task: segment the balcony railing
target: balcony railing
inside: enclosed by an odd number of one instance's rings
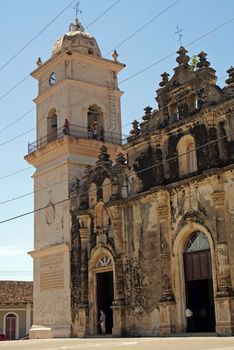
[[[127,137],[122,135],[108,130],[101,133],[98,129],[96,136],[91,132],[93,131],[88,131],[87,127],[80,126],[72,124],[71,123],[68,129],[62,127],[58,129],[44,137],[42,137],[31,143],[28,143],[28,154],[30,154],[52,142],[65,136],[69,136],[74,137],[77,139],[93,139],[99,141],[113,143],[117,145],[121,145],[127,143]]]

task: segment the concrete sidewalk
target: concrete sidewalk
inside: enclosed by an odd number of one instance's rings
[[[213,337],[187,337],[153,338],[96,338],[76,339],[72,338],[66,339],[53,339],[10,341],[4,341],[0,342],[0,349],[9,350],[76,350],[74,349],[81,350],[131,350],[131,349],[138,350],[215,350],[234,350],[234,337]]]

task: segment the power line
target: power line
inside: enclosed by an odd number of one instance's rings
[[[176,101],[177,103],[181,101],[185,98],[189,97],[189,96],[194,94],[195,93],[196,93],[201,90],[207,88],[205,87],[209,87],[209,83],[207,83],[207,84],[203,86],[198,88],[198,89],[190,91],[190,92],[182,97],[178,98]],[[170,106],[170,103],[169,103],[165,105],[160,108],[160,110],[166,109],[166,108]],[[227,75],[224,75],[222,76],[216,79],[218,80],[216,81],[221,80],[227,77]],[[125,128],[125,127],[130,125],[133,123],[131,122],[130,122],[126,124],[121,128]],[[142,117],[141,117],[137,119],[134,119],[139,122],[141,121]]]
[[[187,95],[180,98],[176,101],[178,102],[184,99],[184,97],[187,97],[194,94],[194,93],[199,91],[209,86],[209,84],[207,84],[195,90],[190,91]],[[4,179],[22,172],[26,170],[34,168],[31,165],[30,167],[24,168],[17,171],[9,174],[2,177],[0,177],[0,180]],[[20,199],[21,198],[34,193],[35,192],[29,192],[28,194],[22,195],[19,196],[3,202],[0,202],[0,204],[6,203],[11,201]],[[168,104],[161,107],[161,110],[166,108],[169,106],[169,102]],[[123,128],[132,124],[132,122],[131,122],[124,125],[123,124]],[[225,75],[217,79],[218,80],[224,79],[227,75]],[[140,119],[135,119],[140,122],[142,117],[138,118]],[[173,134],[177,132],[176,130],[175,132],[171,132],[171,134]],[[96,138],[99,139],[100,137]]]
[[[20,50],[19,50],[17,54],[12,57],[5,65],[0,68],[0,71],[16,57],[21,52],[35,39],[56,19],[76,0],[73,0],[72,3],[71,3],[59,14],[39,33],[34,38],[30,40],[26,46]],[[17,83],[11,88],[2,95],[0,96],[0,100],[1,100],[8,95],[24,82],[26,80],[30,77],[30,74],[28,74],[21,80]],[[118,0],[112,5],[108,8],[90,23],[88,25],[85,29],[89,27],[96,22],[102,17],[116,5],[122,0]],[[177,0],[179,1],[181,0]]]
[[[144,68],[130,76],[119,82],[119,85],[137,76],[151,68],[156,65],[173,56],[176,54],[176,51],[165,56],[159,60]],[[229,19],[231,20],[226,21],[218,26],[202,35],[189,43],[184,47],[186,47],[190,46],[196,42],[202,39],[212,33],[216,31],[226,25],[230,23],[234,20],[234,18]],[[175,5],[179,0],[178,1],[170,5],[171,7]],[[120,1],[122,0],[120,0],[113,4],[113,5],[111,8]],[[5,144],[8,143],[8,141],[6,142],[0,145],[1,146]],[[124,127],[129,125],[132,123],[130,123],[122,127]],[[165,13],[165,11],[170,8],[169,7],[164,10]],[[9,125],[10,126],[14,124],[14,122]],[[10,142],[14,140],[15,139],[13,139],[9,141]],[[26,78],[21,81],[22,83]],[[106,13],[108,9],[104,12]],[[89,25],[90,26],[92,23],[89,24]],[[13,88],[14,89],[17,85]],[[1,133],[3,130],[0,131]],[[153,20],[152,18],[151,22]],[[141,29],[142,28],[138,29],[141,30]],[[160,14],[157,16],[158,17]]]
[[[231,19],[218,26],[196,39],[189,43],[186,47],[193,44],[194,43],[199,40],[200,40],[211,33],[215,31],[228,24],[234,20],[234,18]],[[1,144],[0,145],[1,146],[10,142],[22,136],[23,136],[33,130],[32,128],[24,133],[17,136],[9,140],[8,140]],[[173,54],[168,55],[158,61],[147,67],[145,68],[148,69],[154,65],[155,65],[168,58],[175,54],[175,52],[173,52]],[[13,122],[5,128],[5,129],[9,127],[17,121],[23,118],[23,116],[30,112],[31,110],[21,116],[15,121]],[[24,169],[0,178],[0,180],[9,176],[11,176],[16,174],[19,172],[24,171]],[[125,81],[130,79],[136,75],[139,75],[140,73],[141,72],[137,72],[137,73],[132,76],[131,76],[123,81],[122,80],[119,84],[123,83]],[[130,123],[124,125],[123,128],[127,126],[131,125],[131,121]],[[222,79],[226,76],[222,76],[224,77],[222,77],[217,79]],[[163,108],[167,107],[165,106],[161,107]],[[4,130],[3,128],[0,132],[1,132]],[[201,89],[200,87],[197,91]]]
[[[106,53],[104,57],[106,57],[116,49],[123,45],[125,43],[132,38],[141,31],[153,22],[163,14],[168,11],[168,10],[174,6],[179,2],[182,0],[177,0],[163,10],[149,21],[139,28],[129,36],[128,37],[118,44],[111,50],[107,53]]]
[[[32,108],[20,116],[15,120],[2,129],[0,130],[0,134],[1,133],[6,130],[11,126],[15,124],[17,122],[22,119],[27,115],[29,114],[37,108],[35,107]]]
[[[9,174],[4,176],[0,177],[0,180],[2,180],[6,178],[10,177],[25,171],[34,168],[31,166],[24,168]]]
[[[17,83],[15,85],[2,95],[0,96],[0,100],[1,100],[8,95],[13,91],[19,86],[27,79],[31,76],[29,75],[26,76],[21,80]]]
[[[53,187],[57,185],[62,183],[67,182],[73,179],[75,177],[69,177],[68,179],[60,181],[56,183],[52,184],[50,184],[39,189],[34,191],[29,192],[19,196],[3,201],[0,202],[0,205],[8,203],[25,197],[35,193],[40,192],[45,189],[47,189],[51,187]]]
[[[118,3],[122,0],[119,0],[117,1],[108,8],[95,19],[85,27],[85,30],[96,22],[102,17],[116,5],[118,4],[116,3]]]
[[[158,167],[165,164],[165,162],[169,162],[176,159],[193,152],[196,150],[206,147],[211,144],[216,143],[219,141],[223,140],[232,135],[234,135],[234,131],[230,133],[229,133],[224,136],[217,138],[202,145],[194,148],[193,150],[190,150],[179,155],[174,156],[170,158],[166,158],[159,162],[159,163],[146,167],[135,172],[129,173],[131,174],[126,175],[126,178],[128,178],[136,175],[150,169]],[[11,217],[7,219],[0,221],[0,225],[1,224],[14,220],[15,220],[20,218],[46,209],[52,205],[50,204],[43,207],[26,212],[16,216]],[[66,198],[57,202],[53,203],[53,206],[61,204],[70,200],[70,198]],[[82,195],[87,194],[92,190],[88,190],[83,192],[82,191]],[[108,185],[103,185],[96,188],[103,188],[103,186],[107,186]],[[73,199],[78,198],[79,195],[72,198]]]
[[[156,65],[160,63],[166,59],[172,57],[177,52],[172,52],[172,53],[167,55],[159,60],[154,62],[148,66],[144,68],[130,76],[119,82],[119,85],[125,82],[142,73],[146,71]],[[184,46],[186,47],[190,46],[199,41],[205,37],[218,30],[226,25],[230,23],[234,20],[234,17],[226,21],[202,35],[192,41],[186,45]]]
[[[31,39],[19,50],[4,64],[0,67],[0,71],[1,71],[11,62],[26,48],[39,36],[57,19],[60,16],[73,4],[75,0],[73,0],[59,13],[44,27]],[[24,80],[26,79],[25,77]]]
[[[12,138],[0,144],[0,146],[2,146],[11,142],[21,137],[35,129],[35,127],[33,128],[28,130],[23,133]],[[199,88],[196,90],[191,91],[185,96],[187,97],[195,92],[197,92],[202,89],[209,86],[209,84],[208,84],[204,86]],[[121,127],[124,128],[132,124],[132,122],[130,122],[126,124]],[[218,80],[225,78],[228,75],[225,75],[217,79]],[[163,109],[169,106],[169,104],[166,105],[161,107],[161,109]],[[184,95],[183,97],[177,100],[177,102],[178,102],[184,98]],[[14,124],[17,120],[22,119],[22,116],[19,118],[14,122],[13,122]],[[141,119],[140,117],[139,120]],[[35,109],[34,107],[33,109]],[[28,113],[27,111],[26,113]],[[1,130],[0,132],[1,134]]]
[[[0,146],[2,146],[11,142],[25,135],[34,130],[35,130],[35,126],[34,128],[32,128],[12,138],[0,144]]]

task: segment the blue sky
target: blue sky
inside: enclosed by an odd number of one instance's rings
[[[96,37],[103,56],[141,27],[168,7],[175,4],[141,31],[117,49],[120,61],[126,64],[126,68],[119,74],[119,83],[146,67],[160,60],[162,61],[142,73],[120,84],[120,88],[125,92],[122,98],[122,122],[123,126],[136,119],[140,119],[143,114],[143,108],[148,105],[156,109],[155,92],[161,79],[160,74],[166,71],[172,75],[179,43],[175,33],[177,24],[182,28],[184,46],[233,18],[234,4],[232,0],[215,1],[211,0],[181,0],[177,2],[172,0],[121,0],[108,12],[87,30]],[[28,193],[33,191],[33,167],[14,176],[2,177],[30,166],[24,160],[28,142],[36,140],[34,130],[11,142],[9,140],[35,127],[35,110],[4,131],[1,130],[35,106],[33,100],[37,95],[37,83],[31,76],[5,97],[5,93],[34,70],[39,56],[45,61],[50,57],[52,47],[57,38],[67,31],[69,24],[74,18],[74,10],[70,7],[10,63],[1,70],[3,65],[72,1],[64,0],[22,1],[13,0],[6,2],[0,1],[0,30],[1,36],[0,75],[0,150],[1,158],[0,185],[0,202]],[[0,225],[0,279],[16,279],[23,280],[32,279],[32,259],[25,253],[33,249],[33,214]],[[217,71],[218,85],[223,86],[227,69],[234,64],[234,47],[232,43],[234,27],[234,19],[230,23],[211,33],[188,47],[190,57],[204,50],[213,68]],[[82,13],[79,17],[83,25],[87,26],[117,0],[87,0],[81,2]],[[0,205],[0,221],[33,210],[33,195],[29,195],[17,200]],[[124,135],[129,132],[129,125],[123,128]],[[167,59],[161,60],[170,54],[174,54]]]

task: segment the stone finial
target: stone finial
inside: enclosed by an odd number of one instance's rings
[[[225,81],[228,86],[234,86],[234,69],[232,65],[226,72],[227,72],[229,76]]]
[[[76,18],[74,23],[71,23],[69,27],[69,32],[75,32],[77,31],[84,32],[84,28],[77,18]]]
[[[159,84],[161,87],[165,86],[169,80],[169,78],[168,80],[169,74],[167,72],[163,72],[165,73],[161,74],[162,80]]]
[[[41,57],[38,57],[38,59],[36,63],[38,67],[42,65],[42,62]]]
[[[130,134],[134,136],[138,136],[140,134],[139,123],[137,120],[134,120],[132,123],[132,131],[131,129]]]
[[[208,54],[202,51],[197,55],[199,58],[199,62],[197,63],[197,67],[199,68],[208,67],[210,66],[210,62],[208,62],[206,58],[207,55]]]
[[[112,55],[114,62],[118,62],[118,56],[119,56],[116,50],[115,49]]]
[[[142,118],[144,121],[148,121],[150,118],[152,114],[152,110],[153,108],[149,106],[148,106],[144,108],[145,113]]]
[[[126,159],[123,153],[121,151],[117,156],[116,160],[115,161],[117,164],[124,165],[126,164]]]
[[[112,165],[112,161],[110,159],[110,155],[108,153],[108,149],[104,144],[100,149],[100,153],[98,157],[98,161],[95,163],[98,165],[103,165],[107,166],[107,167]]]
[[[190,59],[190,57],[185,54],[188,52],[182,45],[177,52],[179,56],[176,59],[176,60],[179,65],[180,65],[184,64],[182,65],[188,66],[188,63]]]

